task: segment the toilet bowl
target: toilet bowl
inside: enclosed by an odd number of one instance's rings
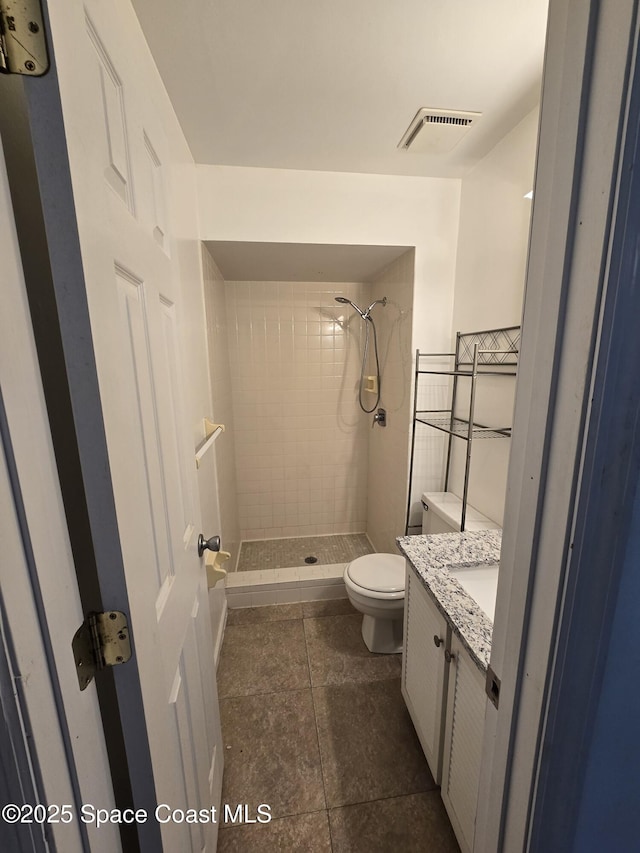
[[[405,587],[405,559],[399,555],[375,553],[359,557],[347,565],[344,572],[344,581],[348,597],[354,607],[363,614],[362,637],[370,652],[391,654],[401,652]]]

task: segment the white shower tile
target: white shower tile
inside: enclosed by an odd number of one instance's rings
[[[254,592],[251,593],[251,607],[275,604],[277,603],[277,593],[275,589],[274,589],[264,591]]]
[[[293,603],[305,600],[303,591],[299,586],[292,588],[286,588],[278,589],[276,595],[278,604]]]
[[[299,584],[300,578],[300,573],[298,567],[290,567],[288,568],[281,568],[273,570],[275,579],[279,584],[284,583],[292,583]]]
[[[305,591],[304,600],[310,601],[313,600],[329,600],[347,598],[346,589],[343,582],[340,584],[308,587]]]
[[[306,568],[301,571],[301,583],[309,582],[326,584],[328,575],[327,574],[327,565],[319,564],[312,567],[310,572]]]
[[[230,609],[241,608],[247,608],[252,606],[252,593],[231,593],[227,592],[226,599],[227,605]]]
[[[343,579],[344,571],[348,563],[343,563],[326,566],[326,582],[328,586],[337,583],[344,583]]]
[[[319,310],[319,306],[335,307],[334,295],[345,294],[356,301],[368,298],[369,286],[355,283],[336,284],[308,283],[251,283],[235,286],[226,311],[227,327],[233,330],[233,364],[238,380],[228,387],[229,400],[232,396],[238,423],[236,434],[245,438],[236,446],[240,518],[251,537],[329,533],[337,522],[360,524],[363,510],[349,490],[354,481],[366,483],[367,454],[357,454],[358,445],[369,440],[368,433],[358,429],[359,418],[355,388],[357,378],[360,325],[353,317],[346,332]],[[352,478],[338,477],[333,469],[322,490],[322,458],[333,456],[351,472]],[[351,387],[343,387],[345,374]],[[260,494],[260,502],[248,497]],[[334,442],[340,442],[339,453]]]

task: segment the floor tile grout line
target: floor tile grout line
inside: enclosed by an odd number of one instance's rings
[[[306,811],[283,815],[272,818],[269,824],[284,820],[288,820],[309,815],[318,814],[329,812],[327,807],[320,809],[314,809]],[[238,824],[229,824],[220,826],[220,830],[239,829],[237,830],[253,825],[249,823],[242,823]]]
[[[220,701],[225,701],[230,700],[271,696],[287,693],[294,693],[307,691],[312,689],[312,686],[309,682],[309,685],[305,687],[290,688],[265,692],[243,694],[239,694],[231,696],[219,696]]]
[[[267,619],[263,620],[250,621],[237,623],[233,623],[227,626],[231,628],[244,628],[256,625],[273,624],[278,624],[284,622],[297,621],[305,617],[288,617],[283,619],[271,620]],[[268,606],[279,606],[277,605],[265,605]]]
[[[323,793],[327,817],[327,824],[329,835],[329,840],[331,851],[333,851],[333,841],[331,833],[331,829],[325,780],[325,772],[320,744],[320,740],[314,691],[311,674],[311,664],[305,624],[305,620],[303,617],[303,632],[305,643],[305,647],[311,685],[311,696],[314,721],[320,766],[321,779],[323,788]]]
[[[435,793],[439,793],[441,786],[436,786],[427,790],[413,791],[403,794],[399,794],[377,797],[372,800],[360,800],[353,802],[332,806],[326,806],[329,812],[353,807],[363,805],[371,805],[382,801],[401,799],[413,796],[417,796]]]
[[[243,628],[256,625],[275,624],[286,622],[313,619],[320,619],[331,618],[337,616],[350,616],[357,615],[356,611],[352,612],[331,614],[329,613],[318,614],[307,616],[302,616],[288,617],[280,619],[267,619],[243,622],[232,624],[227,623],[227,627],[234,628]],[[265,607],[270,607],[287,606],[275,604],[273,605],[262,605]],[[340,601],[347,600],[346,597],[343,599],[334,599]],[[240,610],[249,609],[251,608],[238,608]]]
[[[383,802],[393,800],[399,800],[411,797],[425,795],[439,795],[440,785],[424,791],[418,791],[402,794],[378,797],[373,800],[361,800],[354,802],[333,806],[326,806],[325,808],[308,810],[280,816],[272,819],[270,823],[302,817],[309,815],[327,813],[328,825],[331,838],[330,823],[328,816],[330,812],[343,810],[363,805],[372,805]],[[219,830],[239,830],[250,824],[230,824],[221,826]]]

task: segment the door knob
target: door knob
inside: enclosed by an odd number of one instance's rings
[[[205,537],[201,533],[198,538],[198,554],[200,558],[207,549],[213,552],[220,552],[221,542],[220,536],[216,535],[208,539],[203,538]]]

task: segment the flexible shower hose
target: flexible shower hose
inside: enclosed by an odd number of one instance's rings
[[[378,406],[380,399],[380,392],[381,382],[378,353],[377,338],[376,328],[373,320],[369,315],[364,319],[365,325],[365,340],[361,370],[359,388],[359,404],[363,412],[368,413],[373,413]],[[364,379],[369,347],[369,322],[373,328],[374,350],[376,369],[377,393],[375,402],[370,410],[363,404]]]

